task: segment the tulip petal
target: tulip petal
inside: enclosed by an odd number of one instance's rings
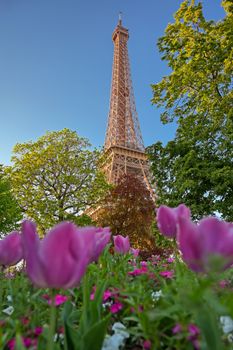
[[[24,251],[24,255],[26,262],[26,271],[33,283],[39,287],[47,287],[46,283],[41,266],[40,259],[39,261],[38,251],[40,246],[40,242],[39,237],[36,231],[36,227],[34,223],[30,221],[24,221],[22,224],[22,242]]]
[[[200,234],[196,225],[195,225],[190,221],[184,218],[180,218],[178,226],[178,240],[179,248],[182,254],[183,259],[188,265],[191,269],[197,272],[203,271],[202,260],[202,243],[201,239]]]
[[[13,231],[0,241],[0,265],[9,266],[17,264],[23,257],[23,253],[21,241],[21,236],[17,231]]]
[[[54,288],[69,288],[80,281],[81,278],[85,271],[87,263],[85,259],[86,256],[82,241],[79,237],[76,226],[73,223],[65,222],[54,227],[44,238],[41,243],[41,248],[39,252],[39,257],[42,264],[43,272],[48,285]]]
[[[164,205],[161,205],[157,211],[157,222],[160,232],[166,236],[171,238],[176,236],[177,224],[177,216],[175,210]]]

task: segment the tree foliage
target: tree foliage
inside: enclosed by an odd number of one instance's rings
[[[18,227],[17,223],[21,220],[22,216],[22,215],[21,211],[12,193],[10,183],[6,175],[4,167],[0,164],[0,233],[1,235],[9,232],[18,228]]]
[[[18,144],[14,147],[12,160],[14,165],[9,169],[12,186],[14,193],[21,207],[27,216],[35,220],[39,225],[40,230],[42,231],[61,221],[65,220],[80,221],[77,217],[81,214],[86,207],[97,202],[102,195],[104,195],[108,187],[105,181],[103,174],[98,171],[98,163],[100,160],[100,154],[97,150],[91,151],[88,149],[90,145],[87,139],[79,137],[75,132],[68,129],[64,129],[60,131],[46,133],[36,141]]]
[[[101,212],[97,221],[101,226],[109,226],[114,234],[120,234],[124,236],[129,236],[132,247],[140,247],[141,249],[150,248],[153,243],[153,237],[151,231],[152,222],[154,221],[155,217],[154,204],[149,192],[142,180],[133,175],[123,175],[116,186],[111,189],[103,201]]]
[[[186,0],[181,5],[174,17],[175,21],[167,26],[164,36],[159,39],[158,46],[162,55],[162,59],[167,61],[172,72],[160,82],[152,86],[154,95],[152,102],[158,106],[164,106],[164,111],[160,117],[164,124],[175,120],[178,125],[175,138],[165,146],[158,142],[148,148],[148,153],[152,163],[153,172],[157,182],[159,201],[171,205],[176,205],[182,201],[190,206],[195,217],[200,217],[205,214],[221,213],[225,219],[233,220],[233,99],[232,85],[233,69],[233,6],[231,1],[223,1],[222,4],[226,12],[225,18],[219,22],[207,21],[204,17],[202,10],[202,4]]]

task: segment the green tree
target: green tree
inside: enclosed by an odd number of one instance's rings
[[[7,233],[18,228],[18,223],[22,218],[22,213],[13,195],[11,190],[10,183],[7,177],[3,166],[1,164],[0,167],[0,235]]]
[[[71,220],[75,222],[79,222],[78,216],[81,215],[87,206],[94,205],[105,192],[108,187],[103,174],[98,169],[100,158],[100,152],[96,150],[92,151],[88,149],[90,145],[87,139],[79,137],[76,132],[64,129],[60,131],[47,133],[36,141],[18,144],[14,147],[12,160],[13,164],[9,170],[13,191],[21,207],[27,216],[35,221],[39,226],[40,231],[43,232],[48,228],[57,223],[64,220]]]
[[[233,220],[233,100],[232,84],[233,70],[233,6],[231,1],[221,1],[226,13],[225,19],[217,22],[208,21],[204,18],[201,2],[196,4],[194,0],[186,0],[181,5],[174,17],[175,21],[167,26],[164,36],[159,39],[158,46],[162,55],[162,59],[167,61],[171,71],[169,75],[164,77],[159,83],[152,85],[153,91],[153,103],[164,108],[161,118],[163,123],[177,121],[177,130],[175,138],[165,146],[158,142],[147,149],[152,165],[153,172],[157,182],[159,201],[173,206],[183,201],[192,208],[194,217],[198,218],[204,215],[219,212],[226,219]]]

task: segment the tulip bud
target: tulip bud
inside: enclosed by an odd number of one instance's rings
[[[140,250],[138,249],[130,248],[130,252],[134,257],[138,257],[138,256],[140,252]]]
[[[25,253],[26,267],[27,273],[32,282],[39,287],[46,288],[71,288],[78,285],[86,270],[88,264],[96,258],[100,254],[107,242],[107,238],[111,234],[107,229],[103,229],[103,237],[100,230],[92,227],[79,229],[73,224],[68,222],[64,222],[56,226],[40,241],[36,231],[35,225],[29,221],[25,221],[22,226],[23,236],[23,244]]]
[[[184,204],[180,204],[179,206],[175,208],[171,208],[164,205],[160,206],[158,210],[157,211],[157,221],[158,227],[161,233],[170,238],[175,238],[176,236],[178,219],[181,217],[190,218],[190,210]]]
[[[23,257],[23,251],[21,241],[21,236],[18,232],[14,231],[6,236],[4,239],[0,240],[0,265],[7,266],[9,266],[17,264]]]
[[[129,236],[125,237],[118,235],[113,237],[114,239],[114,247],[116,252],[121,254],[125,254],[129,252],[130,248]]]
[[[233,236],[230,225],[228,223],[221,221],[216,218],[210,217],[201,220],[198,225],[195,224],[184,218],[179,218],[178,233],[178,238],[179,248],[182,254],[183,259],[191,269],[197,272],[207,272],[211,270],[220,271],[225,269],[233,264]]]

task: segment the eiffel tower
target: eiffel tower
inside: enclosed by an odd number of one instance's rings
[[[145,183],[147,187],[153,195],[149,180],[150,176],[148,160],[146,155],[141,133],[138,117],[136,110],[135,101],[133,90],[127,44],[129,37],[128,29],[122,26],[122,19],[120,14],[118,23],[113,33],[112,38],[114,45],[114,53],[112,73],[112,79],[109,115],[104,147],[104,151],[106,156],[106,161],[104,171],[107,177],[107,182],[116,184],[119,178],[124,174],[133,174],[140,177]]]

